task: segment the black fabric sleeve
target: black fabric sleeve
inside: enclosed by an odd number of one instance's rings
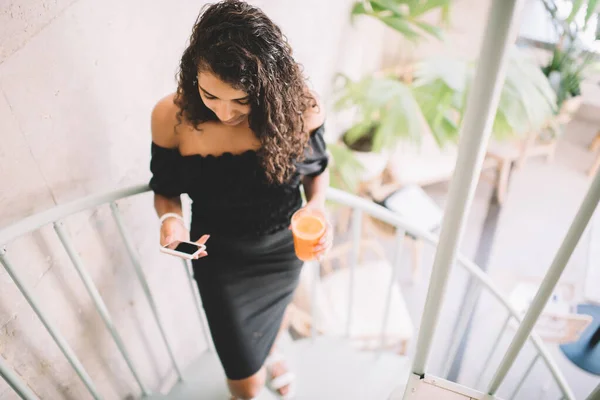
[[[152,177],[149,183],[150,188],[157,194],[167,197],[177,197],[186,191],[183,184],[183,178],[182,157],[179,153],[178,149],[170,149],[156,145],[153,141],[151,149],[151,156],[150,169],[152,173]]]
[[[296,162],[297,170],[301,175],[312,177],[318,176],[324,172],[328,165],[329,161],[327,151],[327,147],[324,138],[324,125],[322,125],[312,133],[305,151],[305,158],[300,162]]]

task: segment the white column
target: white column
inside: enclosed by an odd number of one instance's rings
[[[413,373],[420,376],[424,375],[451,267],[455,260],[457,249],[463,234],[466,211],[471,203],[481,169],[505,74],[505,60],[509,47],[513,42],[517,15],[523,0],[495,0],[490,11],[475,78],[468,95],[467,106],[459,144],[458,157],[454,175],[450,185],[448,201],[446,207],[438,246],[435,258],[423,316],[421,323],[414,362],[412,369]],[[409,384],[406,391],[410,390]]]

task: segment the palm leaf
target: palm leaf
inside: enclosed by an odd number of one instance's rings
[[[555,111],[556,98],[548,81],[534,61],[525,57],[519,52],[513,52],[509,59],[505,83],[502,89],[496,115],[493,126],[495,136],[501,138],[525,133],[534,129],[540,129]],[[474,66],[464,61],[434,59],[417,65],[416,78],[414,90],[416,99],[437,142],[441,145],[448,140],[456,141],[459,133],[458,129],[464,112],[469,84],[473,77]]]
[[[356,191],[360,182],[360,177],[364,170],[364,168],[360,162],[355,158],[352,152],[345,146],[333,143],[328,145],[328,149],[332,155],[333,161],[330,167],[330,174],[331,186],[343,190],[353,193]]]
[[[584,0],[573,0],[572,4],[572,8],[570,13],[566,20],[568,24],[569,23],[573,22],[576,16],[583,5],[584,4]]]
[[[376,8],[379,12],[384,11],[389,11],[395,15],[402,17],[407,16],[406,13],[403,13],[400,7],[400,2],[392,0],[370,0],[370,3],[375,10]]]
[[[377,18],[388,26],[402,34],[410,41],[416,41],[420,36],[417,31],[413,28],[406,18],[394,16],[382,16]]]
[[[438,27],[435,26],[424,22],[418,21],[414,21],[414,24],[420,28],[422,30],[428,33],[436,38],[440,40],[442,39],[442,30]]]
[[[386,25],[395,30],[411,41],[416,41],[421,38],[424,32],[439,39],[442,37],[442,31],[438,27],[419,20],[419,17],[427,12],[436,8],[440,8],[444,21],[448,20],[450,0],[369,0],[367,1],[358,1],[354,3],[351,12],[352,21],[358,15],[365,15],[378,19]]]
[[[588,1],[585,18],[584,21],[584,25],[583,29],[585,30],[591,17],[594,15],[597,10],[598,4],[598,0],[588,0]]]
[[[419,16],[424,14],[436,8],[442,9],[442,14],[447,9],[448,9],[450,4],[450,0],[434,0],[420,1],[415,1],[416,5],[415,7],[411,8],[411,15],[415,16]]]
[[[420,110],[412,89],[398,79],[389,77],[377,77],[369,76],[357,81],[347,80],[345,84],[336,94],[337,99],[335,103],[337,109],[353,109],[355,114],[355,123],[344,135],[345,143],[352,144],[372,133],[373,128],[375,130],[372,139],[372,150],[376,152],[393,145],[398,140],[403,138],[418,139],[421,133]]]

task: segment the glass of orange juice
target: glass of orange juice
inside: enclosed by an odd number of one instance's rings
[[[295,251],[298,258],[303,261],[310,261],[316,259],[316,254],[312,251],[325,233],[326,223],[325,215],[320,210],[302,208],[293,215],[291,221],[291,225],[294,241]]]

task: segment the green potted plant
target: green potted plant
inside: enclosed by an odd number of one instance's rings
[[[372,75],[356,81],[340,75],[335,106],[336,111],[350,110],[355,112],[351,127],[343,133],[340,142],[330,145],[334,161],[332,171],[332,186],[355,192],[359,182],[371,179],[379,174],[385,167],[390,155],[390,150],[399,139],[419,140],[423,123],[410,86],[393,76],[380,76]],[[361,15],[376,19],[393,29],[410,41],[417,41],[424,36],[431,36],[440,39],[443,31],[437,26],[423,21],[425,15],[436,10],[440,11],[442,21],[448,21],[450,0],[365,0],[354,2],[351,14],[353,19]]]
[[[353,81],[346,77],[341,77],[343,82],[334,106],[338,111],[350,109],[354,111],[354,118],[352,127],[343,133],[340,144],[351,152],[354,159],[361,168],[359,180],[366,181],[378,175],[385,167],[390,155],[390,151],[400,139],[419,140],[422,126],[419,107],[409,85],[394,77],[368,76],[358,81]]]
[[[340,142],[333,145],[334,161],[332,176],[344,177],[344,186],[336,186],[343,181],[335,178],[332,185],[354,192],[360,182],[375,177],[385,168],[391,152],[399,141],[419,141],[425,131],[433,136],[438,146],[458,142],[459,129],[466,104],[466,97],[474,71],[474,63],[461,60],[436,58],[413,64],[409,80],[397,74],[373,74],[356,81],[341,76],[335,106],[336,110],[351,110],[354,116],[351,127],[343,132]],[[515,50],[509,59],[505,83],[502,89],[498,110],[494,119],[493,134],[496,139],[515,137],[544,128],[548,121],[556,113],[556,95],[537,63],[520,52]],[[374,0],[357,2],[353,9],[353,16],[364,14],[378,19],[411,40],[417,40],[422,34],[441,35],[441,31],[421,22],[418,18],[437,7],[447,15],[449,1]]]
[[[552,58],[547,65],[542,68],[543,73],[545,74],[556,93],[557,97],[557,105],[559,110],[563,109],[572,116],[581,103],[581,82],[583,81],[586,70],[594,62],[594,56],[590,53],[579,50],[573,45],[570,45],[564,50],[556,46],[553,51]]]
[[[556,4],[548,0],[541,0],[552,21],[556,33],[559,41],[552,47],[552,56],[549,62],[542,69],[557,94],[557,113],[564,115],[563,124],[567,122],[580,106],[581,102],[581,83],[585,77],[586,72],[595,64],[595,54],[585,50],[580,36],[588,29],[589,23],[595,16],[597,20],[600,9],[600,0],[573,0],[571,9],[568,15],[564,18],[560,16]],[[597,32],[600,27],[598,23]]]
[[[356,82],[345,78],[335,105],[337,110],[353,109],[355,117],[352,127],[345,131],[338,146],[347,150],[345,162],[336,167],[354,169],[354,171],[337,172],[350,177],[346,190],[355,189],[358,182],[374,177],[385,168],[392,150],[399,141],[419,142],[424,132],[430,133],[440,147],[458,141],[459,129],[465,109],[466,97],[474,72],[474,63],[462,60],[436,58],[417,63],[414,67],[414,82],[406,83],[398,76],[368,76]],[[541,130],[556,111],[556,95],[536,62],[515,50],[511,55],[508,63],[505,83],[502,89],[498,109],[494,120],[493,133],[495,139],[517,138],[530,132]],[[355,160],[353,164],[347,162],[351,157]],[[357,165],[361,165],[361,171],[356,170]],[[344,150],[335,148],[338,153]]]
[[[499,103],[493,125],[493,134],[496,139],[504,139],[518,136],[541,129],[556,111],[556,95],[535,61],[515,49],[510,55],[506,71],[506,78],[501,91]],[[430,59],[417,64],[415,70],[415,80],[413,86],[416,100],[433,135],[440,146],[448,142],[456,142],[458,139],[460,123],[465,110],[467,93],[475,70],[475,64],[461,60],[449,59]]]

